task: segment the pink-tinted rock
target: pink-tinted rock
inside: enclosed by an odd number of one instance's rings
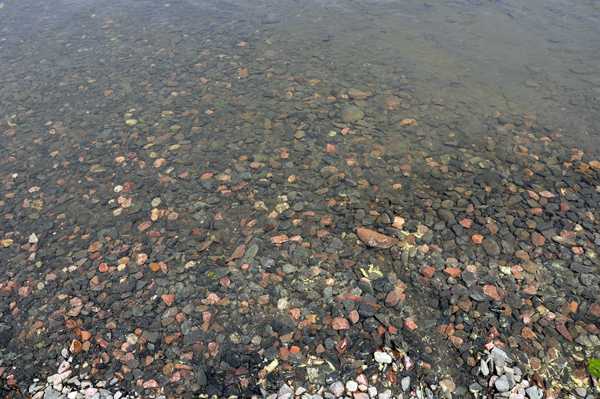
[[[22,297],[26,297],[30,295],[34,289],[30,286],[19,287],[18,294]]]
[[[344,318],[340,317],[337,317],[332,320],[332,328],[335,330],[346,330],[350,328],[350,326],[348,320]]]
[[[398,290],[394,290],[394,291],[389,292],[385,300],[385,305],[389,307],[392,307],[396,305],[402,298],[402,294]]]

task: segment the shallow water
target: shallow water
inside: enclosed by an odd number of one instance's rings
[[[426,189],[451,202],[473,188],[486,218],[497,202],[513,182],[537,192],[567,187],[560,177],[576,168],[589,178],[598,150],[600,95],[600,4],[592,1],[390,1],[307,2],[303,1],[99,1],[5,1],[0,9],[0,164],[2,231],[5,261],[1,283],[28,281],[40,298],[50,292],[44,315],[58,311],[66,297],[81,296],[89,284],[92,298],[100,307],[106,298],[97,293],[143,276],[117,268],[123,257],[151,277],[144,259],[136,265],[137,256],[144,254],[150,263],[168,256],[170,272],[155,292],[138,283],[136,299],[179,293],[184,285],[205,277],[210,265],[196,273],[186,260],[202,261],[208,251],[217,259],[227,257],[238,244],[262,240],[273,247],[267,232],[280,222],[315,253],[331,250],[332,238],[315,239],[317,228],[346,226],[351,235],[356,208],[376,218],[390,209],[413,209],[422,217],[433,201],[425,194],[417,204],[379,202],[379,198],[405,198]],[[276,218],[288,209],[275,207],[295,200],[300,204],[295,217],[304,217],[304,225]],[[287,262],[301,246],[294,243],[280,252]],[[71,287],[47,280],[49,274],[74,283]],[[23,247],[32,233],[40,238],[40,245]],[[127,299],[125,291],[112,290],[117,301]],[[373,263],[390,268],[391,263],[381,257]],[[77,271],[88,278],[83,282],[71,277]],[[350,109],[355,116],[343,122],[343,114]],[[157,314],[165,310],[162,304],[149,310]],[[57,300],[50,289],[68,296]],[[311,206],[319,214],[301,214]],[[246,222],[259,220],[254,231]],[[584,190],[596,189],[585,181]],[[459,244],[472,244],[464,236]]]

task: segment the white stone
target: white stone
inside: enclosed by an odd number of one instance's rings
[[[481,373],[485,376],[487,376],[489,373],[489,369],[486,361],[482,359],[480,363],[480,365]]]
[[[119,193],[125,188],[121,185],[116,185],[113,190],[114,192]]]
[[[277,303],[277,307],[278,309],[283,311],[284,310],[288,307],[288,302],[287,298],[280,298]]]
[[[390,398],[392,394],[391,390],[387,389],[379,394],[378,399],[390,399]]]
[[[368,393],[371,398],[373,398],[377,396],[377,391],[376,387],[372,386],[368,388]]]
[[[388,354],[384,352],[375,352],[374,355],[374,359],[379,363],[385,363],[389,364],[392,363],[392,357]]]
[[[32,233],[29,237],[29,243],[30,243],[34,244],[38,242],[38,238],[36,234],[34,233]]]
[[[355,381],[351,380],[349,380],[346,384],[346,388],[348,391],[349,392],[354,392],[358,389],[358,385]]]
[[[403,377],[401,381],[402,390],[406,392],[410,387],[410,377]]]

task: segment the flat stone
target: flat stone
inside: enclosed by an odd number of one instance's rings
[[[392,363],[392,357],[388,354],[384,352],[379,352],[379,351],[374,353],[374,358],[376,362],[381,363],[385,363],[389,364]]]
[[[349,104],[345,104],[347,105],[342,106],[340,113],[341,118],[344,123],[352,122],[360,120],[364,117],[363,111],[359,107]]]

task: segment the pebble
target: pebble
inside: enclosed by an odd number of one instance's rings
[[[393,360],[391,356],[388,354],[384,352],[375,352],[374,355],[374,359],[379,363],[383,363],[388,364],[392,363]]]

